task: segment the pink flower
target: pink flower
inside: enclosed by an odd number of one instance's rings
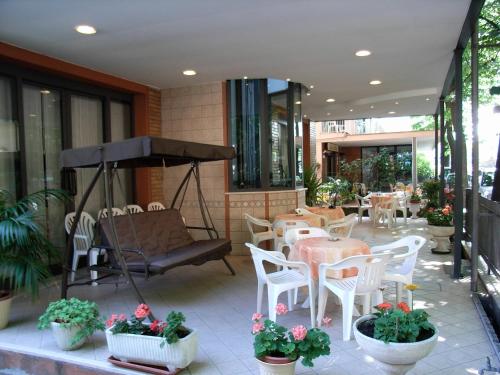
[[[156,332],[158,331],[160,322],[158,320],[154,320],[151,324],[150,327],[151,331]]]
[[[118,317],[116,314],[112,314],[110,318],[107,320],[106,321],[106,325],[107,327],[111,327],[114,324]]]
[[[137,319],[143,319],[147,317],[150,313],[150,309],[148,305],[144,304],[140,304],[135,311],[135,315]]]
[[[275,309],[277,314],[279,315],[283,315],[287,313],[288,311],[288,310],[285,304],[281,303],[278,303]]]
[[[296,341],[302,341],[307,335],[307,330],[303,325],[300,325],[293,327],[291,330],[293,336]]]
[[[322,325],[326,327],[330,327],[331,326],[332,318],[325,316],[322,320]]]
[[[122,321],[127,320],[126,315],[125,317],[125,313],[124,315],[123,313],[119,315],[117,319],[117,320]]]
[[[260,322],[256,323],[255,322],[252,326],[252,332],[253,334],[257,334],[258,333],[264,329],[264,324]]]
[[[264,316],[260,313],[254,313],[252,316],[252,320],[255,321],[261,320],[260,319]]]

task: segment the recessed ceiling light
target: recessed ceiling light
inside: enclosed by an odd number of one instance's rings
[[[301,103],[301,101],[296,101],[295,104],[300,105]]]
[[[389,111],[388,114],[392,114],[390,115],[397,113],[394,111]]]
[[[314,85],[311,85],[309,86],[311,90],[312,89],[314,88]]]
[[[428,97],[427,96],[425,100],[427,101],[430,101],[430,98]]]
[[[41,92],[39,93],[46,95],[50,94],[50,90],[44,89],[43,89],[39,91]]]
[[[395,105],[399,105],[399,102],[397,101],[396,100]]]
[[[379,80],[373,80],[368,83],[371,85],[380,85],[382,82]]]
[[[328,112],[326,115],[329,116],[332,114]]]
[[[335,99],[333,98],[329,98],[325,100],[327,101],[325,102],[331,103],[335,102]]]
[[[243,79],[246,80],[249,78],[246,76],[244,76]]]
[[[289,82],[292,80],[290,78],[286,78],[286,81]]]
[[[36,117],[36,114],[31,113],[30,112],[29,117]]]
[[[371,52],[368,50],[360,50],[355,52],[355,55],[359,57],[365,57],[371,55]]]
[[[372,105],[371,104],[370,109],[374,109],[374,106]]]
[[[309,96],[312,94],[309,92],[307,92],[306,95]]]
[[[96,29],[92,26],[88,25],[77,25],[75,28],[76,31],[82,34],[89,35],[95,34],[96,33]]]
[[[349,109],[350,112],[354,112],[353,111],[352,107],[351,109]]]
[[[302,116],[305,118],[308,116],[305,114]]]
[[[197,74],[198,73],[194,70],[190,69],[186,70],[185,69],[182,73],[187,76],[193,76]]]

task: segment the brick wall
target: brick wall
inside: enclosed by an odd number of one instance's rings
[[[148,113],[149,117],[149,135],[154,136],[162,136],[161,107],[161,94],[160,90],[149,89]],[[151,201],[157,201],[164,202],[163,183],[163,168],[151,168],[150,174],[151,184]]]

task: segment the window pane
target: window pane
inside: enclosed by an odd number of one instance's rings
[[[292,187],[289,159],[288,115],[287,91],[270,95],[269,107],[271,148],[270,157],[270,186],[275,187]]]
[[[294,153],[295,161],[295,180],[296,186],[303,186],[303,130],[302,115],[301,106],[302,108],[301,99],[301,86],[295,83],[293,93],[294,112],[293,116],[294,120],[294,135],[295,155]]]
[[[103,126],[102,103],[99,99],[81,96],[71,95],[71,114],[72,148],[95,145],[103,143]],[[105,206],[104,193],[104,184],[101,177],[101,181],[97,183],[86,204],[84,210],[96,218],[99,210]],[[82,196],[89,184],[95,174],[96,170],[88,168],[76,169],[77,177],[77,194],[75,197],[75,205],[78,206]]]
[[[117,141],[132,137],[131,136],[131,114],[130,105],[125,103],[117,102],[110,102],[111,141]],[[120,178],[113,183],[114,205],[121,208],[128,204],[134,203],[133,201],[132,184],[133,182],[131,169],[120,169],[115,176],[115,179]]]
[[[36,86],[23,85],[24,128],[26,149],[25,153],[27,182],[27,193],[33,193],[45,189],[60,188],[60,169],[59,158],[62,147],[61,112],[61,100],[59,91]],[[63,247],[65,242],[64,223],[64,204],[48,200],[45,207],[40,207],[42,213],[39,217],[47,231],[48,237],[56,246]]]
[[[373,172],[371,166],[368,161],[374,156],[377,155],[377,147],[362,147],[362,164],[363,182],[368,190],[373,190],[376,186],[376,181],[378,177],[373,175]]]
[[[19,177],[19,157],[18,134],[17,124],[14,119],[13,110],[12,83],[10,79],[4,77],[0,77],[0,189],[5,189],[14,195],[18,195],[20,187]]]

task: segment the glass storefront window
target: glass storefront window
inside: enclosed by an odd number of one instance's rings
[[[19,153],[18,130],[17,123],[14,118],[13,107],[13,82],[8,78],[0,76],[0,189],[5,189],[15,196],[20,194],[19,172],[20,168],[19,163]]]

